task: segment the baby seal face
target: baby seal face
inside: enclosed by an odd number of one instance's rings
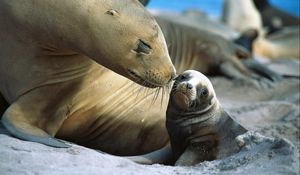
[[[228,156],[234,154],[240,149],[234,140],[237,136],[246,132],[247,130],[233,120],[224,110],[218,101],[212,85],[208,78],[201,73],[193,70],[188,70],[178,76],[175,81],[172,89],[166,115],[166,126],[170,139],[174,161],[176,162],[175,165],[190,166],[206,160],[212,160]]]
[[[176,78],[172,89],[170,98],[172,98],[173,105],[179,110],[181,110],[185,112],[204,112],[208,110],[213,105],[216,100],[216,97],[215,92],[211,83],[207,77],[201,73],[197,71],[191,70],[187,70],[181,74]]]

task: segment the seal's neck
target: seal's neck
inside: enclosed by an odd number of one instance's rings
[[[200,122],[208,119],[212,117],[212,116],[217,117],[220,115],[219,112],[221,107],[218,100],[216,99],[215,99],[212,105],[200,111],[191,111],[179,109],[175,107],[170,102],[167,111],[167,121],[169,122],[182,123],[180,124],[187,122],[187,126],[191,120],[194,120],[196,122]],[[196,120],[193,119],[198,119]]]

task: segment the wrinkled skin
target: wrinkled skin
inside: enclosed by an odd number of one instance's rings
[[[235,153],[239,150],[239,146],[235,140],[236,137],[246,132],[247,130],[236,122],[224,111],[217,98],[211,82],[202,73],[192,70],[188,70],[179,75],[174,83],[171,94],[167,110],[166,122],[166,126],[170,137],[173,156],[176,165],[181,166],[191,166],[206,160],[212,160],[226,157]]]

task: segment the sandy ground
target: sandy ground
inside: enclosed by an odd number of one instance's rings
[[[229,80],[222,77],[215,77],[211,78],[218,97],[222,105],[230,115],[251,131],[241,136],[240,139],[244,141],[245,145],[239,153],[221,160],[209,161],[204,162],[192,167],[175,167],[159,165],[152,165],[148,166],[136,164],[123,158],[102,154],[93,150],[76,145],[66,149],[58,149],[35,143],[23,141],[9,136],[0,124],[0,175],[11,175],[20,174],[25,175],[48,174],[55,175],[66,174],[79,175],[87,174],[91,175],[95,174],[124,175],[177,175],[200,174],[251,174],[255,175],[262,174],[299,174],[299,150],[300,146],[299,133],[300,96],[299,61],[294,60],[269,64],[269,67],[286,76],[281,82],[274,84],[268,84],[262,83],[263,87],[258,87],[256,83],[236,81]]]

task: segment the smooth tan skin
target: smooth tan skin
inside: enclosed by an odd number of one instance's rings
[[[84,137],[80,142],[89,143],[85,140],[87,135],[92,134],[94,128],[104,125],[101,132],[94,134],[89,141],[98,135],[99,139],[90,147],[96,147],[104,142],[104,151],[107,146],[113,153],[122,154],[135,154],[152,150],[160,146],[142,145],[147,137],[152,137],[152,132],[160,132],[152,129],[154,122],[147,123],[149,119],[142,120],[144,116],[139,119],[132,117],[117,118],[123,114],[138,114],[142,111],[137,109],[119,112],[118,108],[129,107],[134,104],[129,100],[123,103],[119,100],[109,96],[108,91],[123,97],[132,95],[119,93],[118,89],[133,88],[125,84],[134,83],[121,76],[113,79],[108,75],[115,74],[111,70],[132,80],[142,85],[152,87],[161,87],[167,85],[175,75],[175,71],[170,59],[165,41],[161,31],[155,20],[138,1],[127,0],[123,1],[90,0],[86,1],[74,0],[75,1],[63,0],[44,1],[32,0],[21,2],[14,0],[3,0],[0,4],[0,60],[0,89],[1,93],[10,106],[2,117],[3,124],[12,134],[22,139],[34,141],[57,147],[68,147],[50,136],[55,136],[72,140]],[[139,38],[152,48],[148,53],[138,51]],[[119,79],[121,80],[116,89],[110,88],[111,84]],[[89,129],[90,133],[75,129],[82,125]],[[117,120],[109,120],[115,114]],[[73,138],[73,133],[82,133]],[[132,132],[125,132],[128,127]],[[129,72],[135,72],[134,76]],[[109,113],[112,109],[115,113]],[[140,126],[140,122],[146,123]],[[137,136],[141,141],[137,140]]]
[[[255,54],[274,60],[295,58],[300,59],[299,42],[299,26],[295,25],[296,26],[284,27],[275,33],[269,35],[265,34],[268,33],[264,29],[261,15],[258,10],[255,6],[252,0],[226,0],[225,5],[223,11],[223,15],[222,19],[224,23],[236,30],[240,32],[250,29],[254,29],[259,32],[259,36],[253,44],[253,50]]]
[[[274,33],[273,33],[267,37],[266,38],[260,37],[256,40],[255,41],[253,46],[254,52],[255,53],[257,54],[273,60],[286,59],[294,58],[299,59],[300,59],[300,41],[299,39],[300,35],[300,31],[299,26],[295,26],[291,27],[286,27],[283,29]]]
[[[236,122],[226,113],[217,99],[216,94],[212,85],[208,78],[199,72],[192,70],[185,71],[177,77],[172,89],[166,115],[166,125],[170,138],[175,165],[182,166],[191,166],[206,160],[211,160],[223,158],[231,155],[235,153],[239,150],[239,146],[235,139],[238,135],[244,134],[247,130]]]
[[[223,22],[229,26],[237,31],[242,33],[249,29],[253,29],[260,30],[262,29],[262,22],[261,17],[259,12],[256,8],[254,2],[253,4],[253,0],[225,0],[224,2],[222,18],[222,22]]]

